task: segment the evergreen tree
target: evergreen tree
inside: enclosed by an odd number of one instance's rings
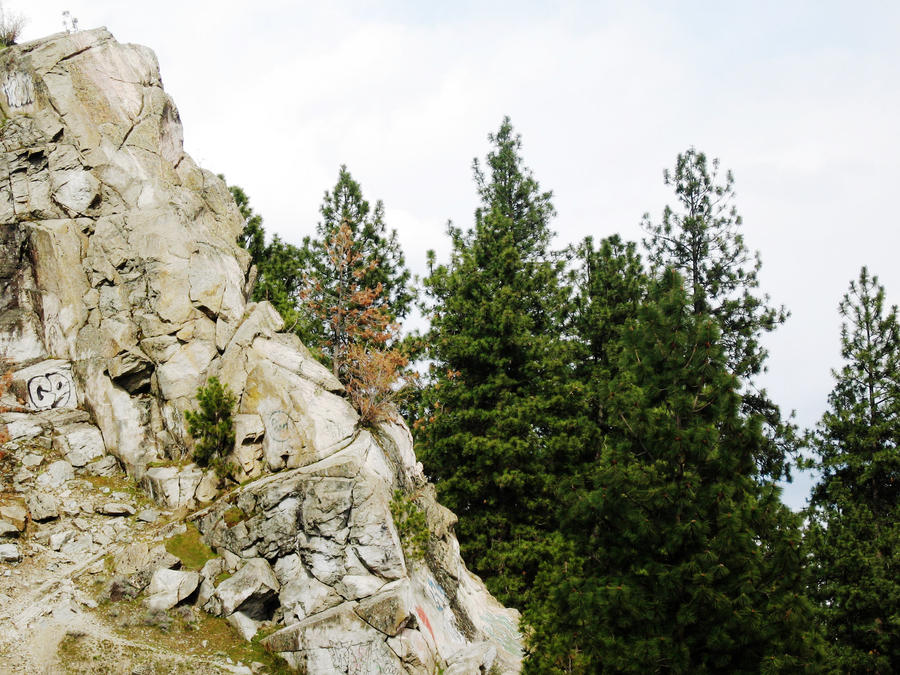
[[[233,419],[236,397],[227,387],[222,385],[216,376],[212,376],[206,385],[198,388],[197,399],[200,407],[198,411],[187,410],[184,414],[188,432],[195,441],[193,457],[201,466],[213,465],[222,477],[228,468],[223,459],[233,450],[235,435]]]
[[[819,425],[814,441],[822,478],[813,491],[808,513],[810,521],[807,538],[812,564],[810,571],[812,595],[818,604],[836,666],[840,672],[900,673],[900,449],[900,333],[896,307],[886,308],[884,289],[865,267],[838,306],[844,321],[841,334],[841,355],[845,363],[840,371],[833,373],[838,381],[829,398],[829,408]]]
[[[664,274],[634,319],[629,320],[601,400],[606,430],[592,467],[585,475],[564,479],[565,519],[536,581],[543,593],[532,595],[524,618],[532,627],[526,672],[676,672],[797,672],[815,669],[816,637],[810,630],[810,609],[802,593],[799,521],[779,500],[779,489],[756,482],[754,456],[764,441],[758,418],[740,415],[736,379],[728,372],[716,322],[709,315],[697,313],[677,274],[671,271]]]
[[[592,238],[588,237],[576,248],[576,258],[581,263],[576,279],[577,292],[571,310],[571,331],[579,341],[580,347],[576,376],[589,381],[594,381],[601,371],[609,372],[614,366],[621,334],[628,320],[635,317],[647,290],[648,278],[634,243],[622,241],[618,234],[602,240],[595,250]]]
[[[339,293],[339,287],[348,283],[342,275],[348,272],[363,289],[380,289],[373,301],[373,308],[383,310],[391,322],[401,319],[407,315],[414,297],[410,284],[410,276],[395,230],[388,232],[384,220],[384,205],[379,199],[373,210],[363,196],[360,185],[353,178],[345,166],[341,166],[335,187],[325,194],[320,210],[322,218],[318,225],[315,238],[307,237],[304,242],[306,266],[305,302],[315,304],[325,302]],[[309,333],[306,337],[311,346],[319,347],[329,362],[335,357],[330,346],[346,342],[347,336],[338,334],[334,323],[326,320],[320,320],[309,327]],[[352,269],[338,269],[329,256],[329,244],[344,225],[349,229],[355,261]]]
[[[762,265],[759,253],[751,253],[747,248],[740,230],[742,221],[734,205],[734,178],[729,170],[720,182],[718,158],[708,163],[705,154],[692,148],[677,157],[674,171],[664,171],[665,184],[673,186],[680,207],[678,211],[666,206],[659,224],[652,223],[648,214],[644,216],[642,227],[649,236],[644,242],[651,265],[658,272],[672,267],[683,276],[693,313],[698,316],[708,314],[718,322],[728,369],[741,379],[744,387],[742,406],[744,412],[763,415],[767,425],[769,442],[763,447],[757,460],[764,477],[778,478],[789,473],[785,458],[796,446],[794,426],[781,418],[780,409],[765,394],[752,386],[752,379],[764,369],[767,353],[761,343],[762,334],[773,330],[787,319],[788,313],[784,307],[771,307],[768,295],[758,295],[758,273]]]
[[[567,292],[560,283],[563,263],[547,249],[552,235],[548,224],[554,213],[550,192],[543,192],[520,157],[521,141],[506,117],[496,134],[488,136],[493,146],[483,167],[476,159],[473,172],[481,202],[475,213],[475,225],[465,233],[450,225],[453,250],[449,264],[434,267],[424,283],[433,304],[429,337],[430,383],[422,393],[423,412],[416,426],[417,449],[429,475],[435,481],[440,499],[459,515],[458,534],[466,564],[484,578],[490,590],[506,603],[521,604],[542,556],[541,541],[553,525],[552,476],[564,435],[553,428],[568,400],[558,382],[567,374],[568,358],[559,336]]]
[[[307,255],[306,251],[284,241],[276,234],[267,245],[262,216],[254,212],[246,193],[240,186],[228,186],[246,223],[236,242],[250,253],[252,265],[256,265],[257,275],[251,298],[255,302],[266,300],[270,302],[284,319],[287,329],[305,337],[310,331],[310,316],[302,306],[300,296],[303,286]]]
[[[264,257],[265,251],[265,234],[262,216],[255,213],[250,205],[249,197],[241,187],[233,185],[228,187],[244,220],[244,226],[237,240],[238,244],[249,251],[251,258],[251,263],[259,266]],[[225,177],[220,174],[220,179]]]
[[[634,243],[622,241],[618,234],[602,240],[595,250],[592,238],[587,238],[576,248],[575,253],[579,266],[575,274],[575,293],[569,311],[567,331],[573,371],[564,385],[569,403],[567,434],[572,444],[565,465],[560,466],[558,502],[565,503],[571,496],[571,492],[593,468],[597,458],[597,451],[609,429],[603,414],[606,393],[610,378],[617,373],[623,333],[629,321],[635,319],[647,292],[649,280]]]

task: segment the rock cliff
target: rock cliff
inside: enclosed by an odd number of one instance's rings
[[[363,430],[338,381],[288,332],[271,304],[248,302],[254,274],[246,252],[234,243],[243,223],[226,185],[184,153],[178,110],[163,89],[155,56],[145,47],[118,44],[105,29],[57,35],[0,52],[0,353],[13,374],[0,417],[11,438],[0,453],[0,621],[10,621],[14,631],[0,638],[0,654],[23,669],[64,666],[59,650],[85,639],[110,646],[125,673],[133,651],[156,654],[172,671],[189,666],[178,654],[164,654],[108,627],[109,607],[132,598],[153,615],[226,618],[237,634],[281,655],[293,668],[310,673],[433,673],[519,672],[518,614],[499,605],[461,562],[451,513],[439,505],[415,458],[410,433],[400,421]],[[233,456],[239,487],[222,485],[214,473],[192,465],[183,412],[194,408],[196,390],[214,375],[238,395]],[[425,513],[431,539],[423,561],[407,556],[389,504],[398,493]],[[199,657],[200,672],[243,671],[215,655]],[[198,561],[182,551],[186,542],[206,553]]]

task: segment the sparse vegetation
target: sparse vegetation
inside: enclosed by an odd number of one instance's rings
[[[242,509],[236,506],[231,506],[223,515],[223,519],[228,527],[232,527],[240,522],[246,520],[247,516]]]
[[[0,4],[0,46],[7,47],[15,44],[21,33],[27,23],[27,19],[21,14],[9,11],[4,8]]]
[[[360,415],[360,424],[364,426],[372,426],[398,418],[398,405],[406,399],[416,380],[415,374],[407,370],[407,358],[397,349],[387,349],[367,348],[361,345],[353,345],[348,349],[346,368],[346,388],[351,403]]]
[[[78,32],[78,18],[70,13],[68,10],[62,11],[63,23],[63,27],[65,32],[69,33]]]
[[[405,555],[408,561],[414,561],[423,559],[426,552],[430,535],[427,524],[425,514],[412,497],[405,494],[400,490],[395,490],[390,505],[390,510],[399,534]]]

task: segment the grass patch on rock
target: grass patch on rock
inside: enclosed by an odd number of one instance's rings
[[[226,510],[223,516],[224,521],[229,528],[234,526],[247,519],[247,516],[242,509],[236,506],[233,506]]]
[[[172,536],[164,542],[165,547],[168,552],[180,559],[184,568],[191,570],[200,570],[207,561],[216,557],[215,553],[204,542],[197,527],[192,523],[187,523],[185,532]]]

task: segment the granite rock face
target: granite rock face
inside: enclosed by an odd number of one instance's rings
[[[160,612],[185,602],[226,618],[249,640],[263,621],[276,624],[263,643],[300,671],[311,673],[519,672],[521,652],[517,613],[500,606],[463,564],[453,530],[456,517],[438,504],[415,458],[410,433],[400,421],[363,430],[339,383],[285,327],[271,304],[248,302],[254,277],[247,252],[234,243],[244,224],[226,185],[183,152],[179,112],[163,88],[155,55],[145,47],[118,44],[104,28],[54,36],[0,52],[0,356],[12,363],[12,382],[2,418],[15,442],[48,440],[45,448],[59,459],[24,454],[17,484],[55,491],[65,500],[76,476],[106,476],[122,467],[162,507],[186,516],[217,555],[198,572],[175,570],[171,556],[138,543],[118,563],[128,593],[146,592],[145,605]],[[193,443],[185,429],[184,412],[195,408],[196,390],[215,375],[237,395],[233,482],[228,490],[214,473],[189,463]],[[407,559],[389,504],[398,489],[425,512],[432,537],[424,560]],[[116,519],[128,530],[133,506],[98,496],[92,507],[32,497],[26,502],[34,522],[91,512]],[[93,554],[115,540],[119,530],[80,534],[62,525],[47,542],[54,551]],[[22,558],[17,544],[8,543],[2,555],[9,562]]]

